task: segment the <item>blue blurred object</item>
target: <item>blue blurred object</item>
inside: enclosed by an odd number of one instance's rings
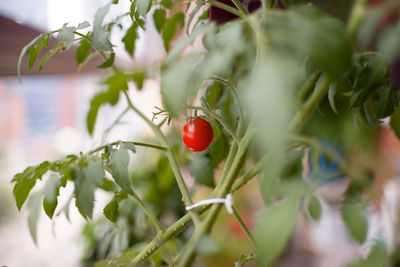
[[[344,177],[344,172],[341,170],[338,162],[333,160],[330,162],[324,152],[313,147],[309,149],[306,155],[307,168],[303,178],[305,182],[311,184],[315,184],[319,186],[328,184],[336,181]],[[342,157],[342,153],[334,146],[322,140],[321,145],[325,150],[329,150]]]

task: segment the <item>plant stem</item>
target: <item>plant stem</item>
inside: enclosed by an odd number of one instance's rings
[[[237,152],[231,166],[232,166],[227,173],[227,177],[223,180],[221,179],[220,183],[223,182],[223,184],[219,191],[216,190],[216,197],[221,198],[226,196],[229,192],[236,176],[241,168],[244,161],[246,152],[254,134],[254,130],[251,123],[246,133],[239,144]],[[197,244],[200,239],[205,233],[210,231],[218,214],[221,209],[222,205],[216,203],[211,209],[210,213],[208,213],[204,221],[196,228],[194,233],[186,248],[183,252],[181,260],[177,266],[190,266],[196,255],[195,248]]]
[[[239,224],[249,240],[252,245],[255,250],[257,248],[255,240],[250,232],[244,223],[240,216],[237,212],[235,208],[233,208],[233,214],[235,218]]]
[[[299,131],[307,119],[311,116],[314,111],[315,107],[322,99],[328,91],[330,82],[330,78],[324,73],[321,77],[313,93],[307,100],[302,109],[298,111],[288,127],[289,132],[295,132]]]
[[[347,27],[347,35],[351,38],[353,37],[359,25],[365,14],[366,8],[366,6],[368,2],[368,0],[356,0],[351,11],[348,22]]]
[[[237,16],[240,17],[242,16],[241,12],[240,12],[236,9],[228,5],[221,2],[212,0],[208,0],[207,2],[211,5],[224,10]]]
[[[158,235],[161,235],[165,230],[164,228],[157,219],[146,206],[144,202],[141,199],[134,191],[131,187],[132,191],[133,192],[129,194],[137,201],[139,205],[145,213],[149,218],[157,230]]]
[[[97,147],[97,148],[92,150],[88,152],[88,154],[92,154],[100,151],[110,145],[112,146],[125,143],[129,143],[134,145],[136,146],[140,146],[154,148],[163,151],[167,151],[167,148],[165,147],[152,144],[144,143],[140,142],[122,141],[116,141],[111,143]]]
[[[144,261],[149,257],[160,247],[166,242],[175,237],[183,231],[192,221],[191,217],[187,214],[186,214],[173,224],[165,230],[165,231],[162,235],[155,238],[149,243],[146,246],[131,262],[132,266],[135,266],[140,263]],[[237,180],[232,187],[232,192],[236,191],[243,186],[250,180],[258,174],[262,168],[265,159],[262,159],[249,171]],[[196,208],[197,213],[201,214],[208,210],[212,205],[199,206],[201,207]],[[214,197],[215,191],[209,196],[210,197]]]
[[[183,200],[186,206],[189,206],[193,204],[192,200],[181,173],[172,147],[163,133],[162,133],[161,129],[150,120],[140,111],[134,106],[128,95],[124,89],[124,94],[128,103],[129,107],[137,113],[146,123],[152,130],[162,145],[167,148],[166,153],[168,159],[178,185],[180,191],[183,197]],[[194,211],[189,211],[189,213],[193,218],[195,223],[200,222],[200,217]]]
[[[239,139],[236,135],[232,128],[223,120],[223,118],[211,110],[203,107],[187,106],[186,105],[186,109],[190,109],[203,111],[205,113],[209,116],[217,120],[223,127],[229,135],[233,138],[236,143],[239,143]]]
[[[234,4],[241,14],[241,17],[244,17],[248,15],[248,12],[239,1],[240,0],[231,0],[233,4]]]

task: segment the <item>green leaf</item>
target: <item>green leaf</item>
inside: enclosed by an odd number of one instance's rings
[[[301,61],[307,59],[310,65],[314,68],[320,69],[327,73],[331,77],[339,81],[343,80],[343,75],[351,68],[351,58],[352,50],[351,43],[347,36],[346,29],[346,25],[339,20],[334,18],[312,5],[299,5],[292,7],[284,12],[277,10],[270,10],[264,14],[263,21],[264,29],[268,37],[268,41],[274,53],[278,53],[290,57],[296,58]]]
[[[76,174],[75,189],[76,199],[76,203],[79,210],[86,216],[92,218],[94,203],[94,193],[97,188],[102,185],[104,176],[104,171],[102,163],[99,159],[90,159],[87,166],[82,167],[75,170]]]
[[[27,53],[29,56],[28,67],[29,71],[30,71],[35,63],[40,52],[43,46],[45,46],[46,38],[47,35],[43,35],[42,37],[34,47],[34,45],[29,48],[27,52]],[[48,42],[48,38],[47,36],[47,40]]]
[[[105,30],[102,29],[100,30],[94,34],[91,40],[92,44],[93,47],[101,51],[110,52],[114,51],[113,50],[112,45],[109,39],[110,37],[110,33]]]
[[[116,53],[112,52],[107,60],[105,61],[101,64],[96,67],[98,68],[106,68],[110,67],[114,64],[115,54]]]
[[[329,103],[334,113],[338,114],[338,113],[335,102],[336,88],[336,84],[332,83],[331,83],[329,87],[328,96]]]
[[[104,18],[108,12],[111,5],[112,4],[108,4],[98,9],[95,15],[93,25],[93,33],[96,35],[102,28],[102,26]]]
[[[213,170],[210,164],[210,159],[203,153],[196,153],[195,159],[191,161],[190,160],[189,167],[190,173],[194,176],[196,183],[204,185],[213,188],[215,187],[214,177]]]
[[[398,100],[396,90],[392,85],[387,85],[377,90],[377,102],[376,109],[374,113],[377,117],[378,118],[384,118],[390,116],[394,111],[398,104]]]
[[[107,94],[105,93],[100,93],[93,98],[90,104],[90,108],[88,113],[86,122],[88,131],[91,134],[93,134],[95,122],[96,120],[98,111],[102,104],[108,102]]]
[[[120,192],[116,192],[112,200],[107,204],[103,210],[103,213],[107,219],[111,220],[110,221],[115,223],[119,215],[119,211],[118,210],[119,206],[118,203],[123,199],[127,198],[127,194],[123,191],[118,191]]]
[[[50,166],[49,162],[45,161],[36,167],[28,167],[21,173],[16,174],[11,181],[16,183],[14,187],[13,191],[17,206],[18,210],[22,210],[21,209],[29,194],[31,190],[35,184],[37,179],[41,179],[42,175],[48,170]]]
[[[40,34],[40,35],[36,37],[29,43],[25,46],[23,48],[19,56],[17,67],[17,75],[19,80],[21,81],[21,66],[22,60],[25,55],[30,48],[35,45],[36,42],[43,37],[43,34]]]
[[[75,56],[77,63],[77,64],[81,64],[85,62],[87,59],[89,55],[89,53],[92,47],[90,43],[86,39],[82,39],[80,42],[80,44],[76,50]]]
[[[192,70],[194,65],[199,59],[199,55],[191,55],[185,57],[181,60],[175,61],[162,72],[162,83],[161,92],[166,108],[170,111],[173,116],[177,115],[181,108],[184,104],[187,97],[194,94],[196,92],[196,88],[194,88],[192,82],[194,78],[196,78],[190,70]],[[191,82],[189,85],[189,80]]]
[[[61,186],[62,186],[61,181],[58,176],[54,173],[51,173],[49,177],[44,188],[44,194],[43,207],[45,212],[50,219],[52,219],[53,215],[58,203],[57,198],[59,194],[59,190]]]
[[[136,84],[138,90],[141,90],[143,88],[144,80],[146,79],[147,73],[144,71],[137,71],[134,73],[129,75],[129,77],[133,79]]]
[[[117,219],[119,214],[118,209],[118,203],[114,198],[104,207],[103,212],[104,216],[110,221],[115,223]]]
[[[28,219],[27,217],[29,230],[32,238],[36,245],[37,241],[37,222],[40,215],[40,207],[41,195],[38,193],[34,193],[30,198],[27,205],[29,212]]]
[[[216,25],[212,24],[202,24],[191,32],[189,35],[179,38],[174,44],[174,45],[173,49],[169,52],[167,58],[167,62],[171,61],[175,59],[179,56],[186,46],[187,46],[195,41],[198,36],[201,36],[210,32],[214,31]]]
[[[89,22],[85,21],[80,23],[79,23],[76,29],[78,30],[86,28],[90,26]]]
[[[167,19],[165,21],[162,32],[162,38],[164,42],[164,47],[166,51],[169,51],[169,47],[171,41],[175,35],[177,27],[177,25],[179,25],[184,28],[185,21],[185,17],[183,13],[182,12],[178,12],[174,14],[174,15]]]
[[[308,211],[310,215],[313,219],[317,221],[320,219],[322,211],[321,205],[319,200],[314,195],[309,199],[308,206]]]
[[[135,0],[135,2],[137,10],[141,16],[145,17],[149,10],[150,10],[151,4],[151,0]]]
[[[356,262],[351,263],[345,266],[348,267],[383,267],[388,266],[389,256],[387,250],[382,244],[376,243],[371,249],[366,259],[362,259]]]
[[[167,9],[172,9],[172,6],[173,8],[172,0],[161,0],[161,5]]]
[[[214,140],[211,145],[209,150],[210,166],[212,168],[216,168],[220,162],[221,162],[226,158],[229,151],[229,139],[224,132],[223,133],[219,126],[215,126],[217,127],[213,127],[213,130]]]
[[[390,126],[392,130],[393,130],[399,140],[400,138],[400,108],[398,107],[396,107],[393,114],[391,115],[390,120]]]
[[[39,72],[42,71],[44,65],[48,60],[51,57],[59,50],[61,49],[63,45],[60,43],[59,43],[52,49],[42,58],[39,68],[38,67]]]
[[[365,208],[360,200],[350,199],[346,199],[343,204],[341,211],[343,219],[351,235],[357,242],[361,244],[365,242],[368,227],[367,222],[365,215]]]
[[[131,188],[131,184],[128,171],[129,157],[129,155],[127,149],[123,147],[122,147],[118,150],[113,150],[110,157],[111,173],[115,181],[124,191],[128,193],[133,194],[133,192]]]
[[[154,24],[158,32],[161,33],[162,31],[163,26],[165,21],[166,15],[165,9],[158,8],[160,9],[156,9],[153,14],[153,18]]]
[[[90,134],[94,133],[93,132],[96,119],[99,108],[104,104],[107,103],[114,105],[118,102],[121,89],[122,90],[128,90],[127,78],[128,78],[125,74],[121,72],[114,68],[114,72],[103,82],[107,87],[107,91],[97,94],[92,100],[90,104],[90,108],[87,117],[87,127]]]
[[[127,150],[129,150],[133,152],[134,153],[136,153],[136,147],[133,143],[129,142],[126,142],[121,145]]]
[[[74,38],[75,34],[73,32],[77,29],[74,27],[68,27],[65,25],[61,28],[57,35],[57,39],[58,41],[63,43],[66,50],[70,49],[72,45]]]
[[[296,222],[297,204],[297,198],[292,197],[283,200],[270,208],[262,214],[254,235],[258,245],[257,249],[260,260],[264,266],[274,262],[283,251],[293,231]]]
[[[190,14],[189,17],[187,24],[187,32],[185,33],[189,34],[189,30],[191,23],[195,16],[201,8],[205,5],[205,1],[203,0],[198,0],[196,1],[196,5],[195,7]]]
[[[125,50],[130,54],[128,55],[134,56],[135,48],[135,43],[138,37],[137,32],[138,23],[133,22],[131,26],[126,32],[125,36],[122,38],[122,42],[123,42],[125,46]]]

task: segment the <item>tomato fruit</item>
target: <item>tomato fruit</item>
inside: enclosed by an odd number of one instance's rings
[[[213,131],[211,126],[209,122],[199,117],[195,117],[188,121],[184,126],[182,132],[182,138],[183,142],[187,148],[193,151],[197,152],[202,151],[208,148],[211,143],[213,139]]]

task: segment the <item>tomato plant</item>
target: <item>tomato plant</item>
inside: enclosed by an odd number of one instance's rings
[[[203,151],[208,148],[211,143],[213,139],[213,131],[211,126],[209,122],[200,117],[196,117],[189,120],[184,126],[182,130],[182,139],[187,148],[191,150],[196,152]]]
[[[143,140],[123,140],[102,144],[89,151],[28,167],[13,177],[15,199],[19,210],[28,199],[29,228],[35,241],[37,220],[41,205],[50,219],[68,213],[71,200],[85,219],[93,219],[96,192],[105,191],[111,199],[102,209],[107,221],[87,225],[84,234],[91,240],[86,261],[94,261],[97,266],[127,266],[150,265],[190,266],[196,261],[207,261],[206,254],[221,253],[224,261],[241,266],[250,260],[255,260],[263,266],[273,264],[291,253],[283,253],[297,228],[296,222],[305,218],[311,224],[322,218],[324,213],[322,187],[346,180],[346,187],[338,198],[341,218],[353,243],[372,247],[369,255],[350,266],[384,265],[389,261],[395,265],[399,244],[395,242],[387,249],[369,240],[370,235],[368,219],[369,205],[378,202],[381,189],[372,181],[386,175],[381,173],[379,154],[376,146],[379,126],[388,118],[393,132],[400,138],[400,116],[397,63],[390,66],[398,54],[398,24],[377,32],[381,18],[400,6],[397,0],[378,7],[368,5],[368,0],[355,0],[353,5],[336,5],[346,9],[333,12],[329,0],[318,6],[294,0],[280,1],[199,0],[186,2],[166,0],[136,0],[130,2],[130,9],[109,21],[104,21],[108,11],[119,2],[115,0],[98,9],[92,23],[86,21],[74,26],[66,24],[60,29],[41,34],[23,48],[18,66],[24,56],[29,56],[29,70],[35,65],[41,48],[48,45],[49,38],[56,38],[59,43],[41,59],[39,70],[53,56],[76,45],[76,60],[80,69],[93,57],[101,57],[105,62],[97,67],[108,70],[102,81],[102,87],[91,100],[86,122],[88,133],[94,134],[99,108],[126,102],[126,109],[116,116],[114,126],[129,110],[134,112],[152,129],[152,136]],[[160,36],[167,55],[162,61],[137,68],[120,68],[113,62],[117,55],[110,38],[117,31],[123,31],[122,44],[131,57],[135,56],[135,44],[141,32],[153,24]],[[240,254],[234,259],[218,245],[212,228],[219,222],[220,216],[228,216],[238,222],[249,241],[246,251],[252,251],[248,256]],[[147,118],[131,94],[133,90],[145,90],[144,80],[159,81],[163,106],[154,111],[154,118]],[[240,201],[235,200],[251,179],[258,185],[249,195],[259,195],[264,204],[245,213],[258,218],[250,230],[235,208]],[[133,167],[129,164],[131,155],[139,146],[149,151],[141,160],[148,161],[151,168],[142,169],[140,163]],[[68,184],[75,188],[65,207],[59,207],[58,198]],[[201,113],[183,127],[181,139],[176,128],[189,112]],[[197,49],[192,43],[203,43],[207,49]],[[44,187],[38,189],[35,183],[43,179]],[[346,19],[331,14],[349,14]],[[188,153],[183,143],[190,149],[200,153]],[[385,232],[373,237],[383,238]],[[201,195],[204,199],[194,202]]]

